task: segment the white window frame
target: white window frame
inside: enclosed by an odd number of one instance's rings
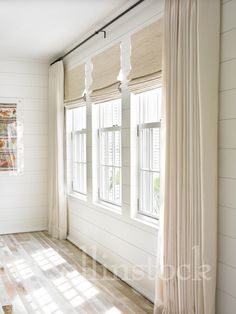
[[[160,154],[159,159],[161,156],[161,120],[156,122],[142,123],[140,123],[141,107],[139,102],[138,107],[138,112],[139,110],[137,125],[137,149],[138,155],[137,159],[138,163],[137,174],[138,179],[137,196],[137,217],[147,220],[147,222],[156,222],[159,220],[159,216],[151,213],[149,213],[145,210],[142,209],[142,199],[141,199],[143,194],[142,189],[142,172],[146,171],[150,173],[156,173],[160,176],[161,169],[159,167],[159,171],[151,169],[146,169],[142,168],[142,153],[141,132],[146,129],[159,129],[160,150]],[[149,159],[151,160],[151,156],[149,154]],[[149,199],[149,202],[151,202],[151,199]],[[151,161],[150,162],[151,165]]]
[[[142,172],[155,173],[159,175],[160,178],[160,168],[159,171],[151,169],[146,169],[141,167],[142,163],[141,159],[142,153],[141,134],[142,130],[147,129],[159,129],[159,132],[161,132],[161,122],[154,122],[152,123],[144,123],[137,126],[137,130],[139,142],[138,146],[139,150],[139,156],[138,171],[139,185],[138,192],[139,190],[138,197],[138,201],[137,210],[139,215],[145,216],[153,219],[157,219],[158,221],[159,217],[156,215],[154,215],[142,209],[141,204],[142,204],[141,197],[143,195],[142,186]],[[149,155],[150,160],[151,159],[151,155]],[[148,200],[151,202],[151,199]],[[149,153],[151,150],[150,148]]]
[[[98,128],[97,132],[98,136],[98,143],[97,147],[98,153],[97,165],[98,163],[97,172],[98,176],[97,177],[97,184],[98,188],[97,199],[98,203],[99,203],[106,206],[107,207],[112,207],[110,208],[116,210],[120,211],[121,210],[122,202],[122,163],[121,156],[122,158],[122,154],[121,152],[120,161],[120,166],[118,166],[114,165],[114,154],[113,157],[113,165],[111,165],[101,164],[101,155],[102,151],[101,146],[101,137],[103,133],[114,132],[120,132],[120,137],[121,139],[121,134],[122,126],[116,125],[118,124],[108,127],[100,127],[101,119],[101,109],[100,105],[102,104],[98,104],[95,106],[99,106],[98,111]],[[113,202],[109,200],[105,199],[101,197],[101,168],[103,167],[108,167],[113,168],[113,172],[116,169],[120,169],[121,176],[120,181],[121,179],[120,186],[120,203]],[[122,149],[122,143],[119,144],[121,144],[120,149],[120,153]],[[114,141],[113,143],[113,150],[114,148]],[[122,107],[122,102],[121,105]]]
[[[77,109],[78,108],[85,107],[85,111],[86,109],[86,104],[82,104],[84,105],[73,106],[72,108],[67,108],[66,111],[66,115],[70,110],[72,115],[71,121],[72,125],[71,126],[70,139],[70,143],[69,148],[67,145],[67,149],[70,149],[71,158],[70,160],[69,167],[70,171],[69,194],[78,196],[83,199],[86,199],[87,193],[87,128],[84,128],[80,130],[75,130],[74,125],[74,114],[73,110]],[[85,167],[85,184],[84,182],[85,188],[85,192],[74,189],[74,179],[75,167],[75,163],[84,165]],[[76,159],[75,153],[76,137],[78,135],[85,135],[85,162],[78,161],[74,160]],[[86,114],[85,115],[85,119],[87,119]]]

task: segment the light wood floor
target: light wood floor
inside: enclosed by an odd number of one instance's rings
[[[153,313],[153,304],[147,300],[109,272],[102,266],[86,255],[69,242],[55,240],[48,236],[46,232],[36,232],[20,234],[0,236],[0,301],[5,313],[27,313],[31,314],[36,313],[52,313],[56,314],[63,313],[97,313],[101,314],[138,313]],[[104,272],[106,276],[104,280]]]

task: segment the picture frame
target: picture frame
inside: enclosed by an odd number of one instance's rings
[[[19,174],[23,172],[23,131],[22,108],[22,101],[18,99],[14,99],[12,98],[8,99],[4,99],[0,98],[0,174],[8,174],[10,175],[15,174]]]

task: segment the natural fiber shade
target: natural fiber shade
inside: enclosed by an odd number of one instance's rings
[[[131,70],[128,76],[129,81],[129,86],[131,91],[135,91],[146,89],[150,89],[152,85],[160,85],[160,81],[162,68],[162,38],[163,32],[162,19],[160,19],[152,24],[135,33],[131,37]]]
[[[82,64],[70,70],[66,69],[65,70],[65,93],[64,98],[65,102],[70,102],[82,99],[85,88],[85,64]]]
[[[161,86],[162,84],[162,79],[161,72],[159,72],[151,75],[135,79],[129,82],[129,90],[133,93],[135,94],[140,93],[157,88]]]
[[[93,79],[91,88],[92,90],[91,98],[93,102],[100,102],[98,101],[113,99],[119,97],[119,82],[118,77],[120,70],[121,66],[120,57],[120,45],[118,44],[93,57],[92,60],[93,67],[92,78]]]

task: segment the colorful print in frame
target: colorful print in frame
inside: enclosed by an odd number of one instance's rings
[[[13,171],[17,170],[17,104],[10,104],[0,103],[0,171]]]

